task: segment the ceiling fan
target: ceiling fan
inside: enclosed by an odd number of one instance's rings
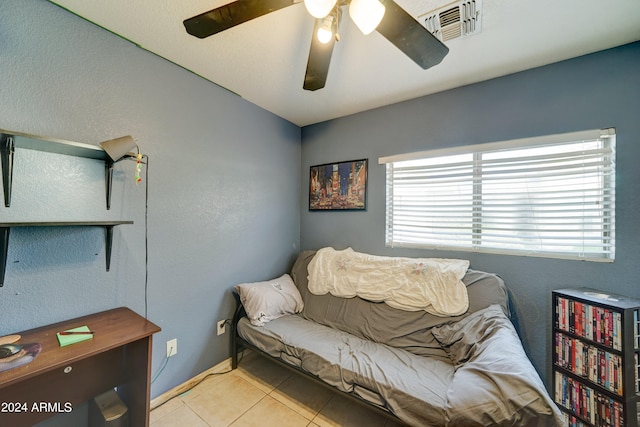
[[[325,86],[334,45],[339,38],[338,32],[343,6],[348,6],[351,19],[365,35],[376,30],[423,69],[427,69],[441,62],[449,50],[443,43],[392,0],[303,0],[309,13],[316,18],[304,81],[303,89],[312,91],[320,89]],[[239,0],[187,19],[183,23],[188,33],[202,39],[256,18],[303,1],[301,0]]]

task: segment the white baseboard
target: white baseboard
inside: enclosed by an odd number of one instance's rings
[[[189,390],[204,378],[211,374],[219,374],[231,370],[231,358],[228,358],[194,377],[151,400],[150,405],[151,410],[163,404],[169,400]]]

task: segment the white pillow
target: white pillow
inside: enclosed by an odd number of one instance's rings
[[[269,281],[240,284],[235,286],[248,317],[251,323],[256,326],[261,326],[270,321],[286,315],[293,314],[301,312],[304,306],[301,296],[291,277],[287,273],[282,276]]]

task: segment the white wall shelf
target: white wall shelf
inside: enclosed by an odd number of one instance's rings
[[[36,136],[9,131],[0,129],[0,166],[2,170],[2,177],[5,207],[10,207],[13,178],[13,172],[14,154],[15,148],[21,148],[46,152],[101,160],[105,161],[105,173],[106,207],[110,210],[113,168],[114,163],[100,146],[49,138],[43,138]]]
[[[133,221],[69,221],[67,222],[12,222],[0,223],[0,287],[3,287],[7,260],[9,236],[10,229],[13,227],[48,227],[71,226],[100,226],[105,228],[105,243],[106,271],[110,271],[110,265],[113,236],[113,228],[118,225],[129,224],[133,224]]]

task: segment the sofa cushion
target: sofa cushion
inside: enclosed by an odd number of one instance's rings
[[[447,351],[456,367],[456,371],[447,395],[446,419],[449,426],[481,425],[486,426],[535,426],[542,427],[562,424],[559,411],[548,395],[538,374],[526,355],[511,321],[506,317],[499,306],[494,305],[476,312],[458,322],[434,328],[433,333]]]
[[[301,315],[306,319],[350,333],[361,338],[403,349],[418,355],[439,357],[446,360],[447,355],[431,332],[432,327],[458,320],[469,314],[494,304],[499,304],[505,313],[509,313],[507,291],[503,281],[495,274],[469,270],[462,280],[466,284],[469,301],[469,309],[463,316],[442,317],[423,312],[409,312],[393,308],[382,302],[371,302],[358,297],[350,298],[341,298],[330,295],[314,295],[308,290],[307,267],[315,255],[315,251],[305,251],[300,254],[291,270],[291,275],[300,292],[304,305]]]
[[[292,365],[296,366],[342,391],[354,394],[374,404],[383,404],[385,408],[409,424],[418,426],[441,425],[445,417],[446,393],[454,374],[453,364],[448,360],[421,357],[405,351],[359,338],[347,333],[304,319],[299,315],[290,315],[271,321],[263,327],[252,326],[245,317],[238,322],[238,334],[259,349]]]

